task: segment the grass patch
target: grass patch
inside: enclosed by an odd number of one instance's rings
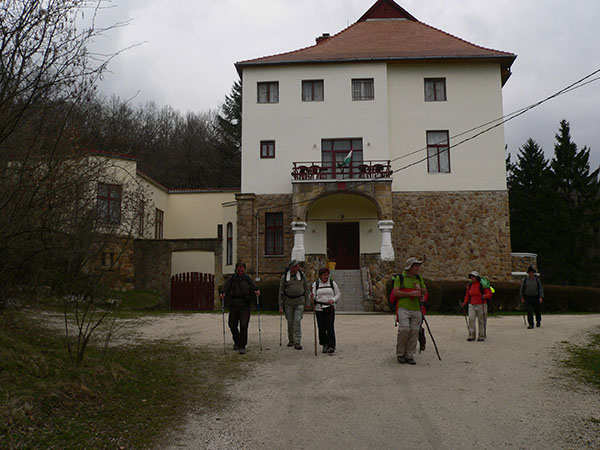
[[[585,346],[574,346],[569,348],[569,356],[565,363],[568,367],[575,369],[576,376],[585,382],[600,388],[600,331],[590,335],[590,342]]]
[[[17,311],[4,311],[0,317],[0,448],[12,449],[23,448],[84,448],[93,449],[116,448],[148,448],[157,445],[166,434],[184,422],[186,414],[192,409],[198,414],[221,407],[229,401],[226,390],[227,384],[239,377],[244,376],[249,358],[238,358],[223,354],[217,350],[193,349],[169,342],[155,342],[126,347],[112,348],[104,358],[101,349],[91,347],[82,367],[75,367],[69,362],[62,335],[43,328]]]

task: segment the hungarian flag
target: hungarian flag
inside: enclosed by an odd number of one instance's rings
[[[351,150],[346,156],[343,161],[342,164],[344,166],[348,166],[350,163],[352,156],[352,154],[353,150]]]

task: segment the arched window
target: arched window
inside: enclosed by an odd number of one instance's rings
[[[232,265],[233,261],[233,226],[231,222],[228,222],[226,228],[227,237],[226,244],[226,265]]]

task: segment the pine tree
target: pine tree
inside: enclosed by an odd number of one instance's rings
[[[511,245],[513,250],[532,252],[543,255],[547,248],[547,241],[545,235],[549,230],[549,214],[551,210],[548,204],[550,197],[550,176],[549,163],[546,159],[542,149],[531,137],[519,150],[516,163],[512,164],[507,160],[511,231]]]
[[[220,162],[219,179],[222,187],[239,187],[241,184],[241,141],[242,119],[242,84],[239,79],[233,86],[230,95],[226,96],[225,101],[221,108],[221,114],[217,115],[216,127],[216,131],[218,142],[218,148]]]
[[[577,145],[571,140],[569,123],[562,119],[556,139],[553,158],[551,162],[552,186],[554,193],[552,208],[553,214],[552,228],[555,234],[549,237],[553,242],[548,262],[549,276],[561,284],[574,285],[588,285],[598,278],[599,267],[597,258],[598,226],[600,219],[600,184],[598,176],[600,169],[590,172],[589,156],[590,150],[586,147],[578,151]]]

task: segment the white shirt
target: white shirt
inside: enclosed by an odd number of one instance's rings
[[[318,311],[323,311],[323,310],[333,306],[328,304],[321,304],[326,303],[331,300],[333,300],[335,305],[339,299],[341,294],[338,286],[336,282],[330,279],[325,283],[320,279],[317,281],[313,282],[311,290],[314,296],[315,304],[315,309]],[[318,289],[317,288],[317,283],[319,284]]]

